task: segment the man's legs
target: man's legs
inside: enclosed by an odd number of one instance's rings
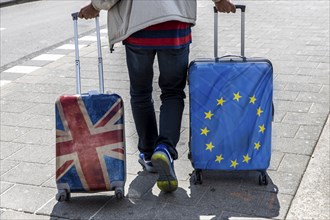
[[[161,98],[162,104],[160,110],[160,114],[159,135],[156,141],[156,146],[154,154],[152,156],[152,163],[159,174],[157,185],[162,191],[169,192],[176,191],[178,184],[174,169],[173,160],[178,159],[178,154],[175,148],[179,140],[182,116],[184,105],[184,101],[185,95],[184,90],[186,83],[187,72],[189,53],[189,46],[181,49],[163,50],[158,50],[157,53],[160,72],[159,83],[161,90]]]
[[[154,106],[152,98],[152,94],[153,86],[152,88],[153,76],[153,68],[154,58],[156,53],[155,50],[148,50],[138,49],[126,46],[126,57],[130,81],[130,86],[131,104],[133,116],[135,123],[136,129],[139,137],[138,148],[140,152],[144,153],[145,159],[150,161],[153,153],[156,139],[158,135]]]

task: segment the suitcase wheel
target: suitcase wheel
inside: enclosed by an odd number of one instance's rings
[[[203,183],[202,176],[202,171],[200,170],[195,170],[193,176],[192,175],[193,179],[193,183],[196,184],[194,185],[201,184]]]
[[[115,190],[115,195],[117,199],[122,199],[124,196],[124,189],[121,187],[116,187]]]
[[[56,200],[60,202],[69,201],[71,197],[71,195],[67,190],[61,189],[61,191],[60,189],[56,195]]]
[[[266,173],[263,173],[259,174],[259,185],[268,185],[268,179]]]

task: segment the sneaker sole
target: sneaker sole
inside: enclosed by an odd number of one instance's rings
[[[175,191],[178,187],[178,182],[173,170],[171,167],[170,163],[166,154],[161,152],[154,153],[151,159],[153,165],[159,174],[158,180],[157,181],[157,185],[159,189],[165,192],[171,192]]]

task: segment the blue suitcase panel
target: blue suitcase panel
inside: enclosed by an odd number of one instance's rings
[[[272,76],[273,72],[271,64],[267,60],[253,61],[218,61],[211,60],[207,61],[196,61],[192,63],[189,70],[190,114],[190,127],[191,131],[190,148],[194,169],[219,170],[266,170],[269,166],[271,154],[271,137],[272,107],[272,93],[273,87]]]
[[[56,102],[56,180],[57,184],[67,184],[71,192],[98,191],[103,191],[112,190],[112,182],[120,182],[124,183],[126,175],[125,160],[124,125],[124,112],[122,99],[118,95],[112,94],[100,94],[92,95],[85,94],[81,95],[71,95],[59,97]]]

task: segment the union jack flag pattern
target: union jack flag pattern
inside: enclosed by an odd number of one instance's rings
[[[118,95],[112,94],[98,94],[96,95],[78,95],[62,96],[57,99],[56,104],[56,180],[57,184],[68,184],[71,192],[88,191],[103,191],[112,190],[111,182],[116,181],[125,181],[125,154],[124,131],[124,109],[122,100]]]

